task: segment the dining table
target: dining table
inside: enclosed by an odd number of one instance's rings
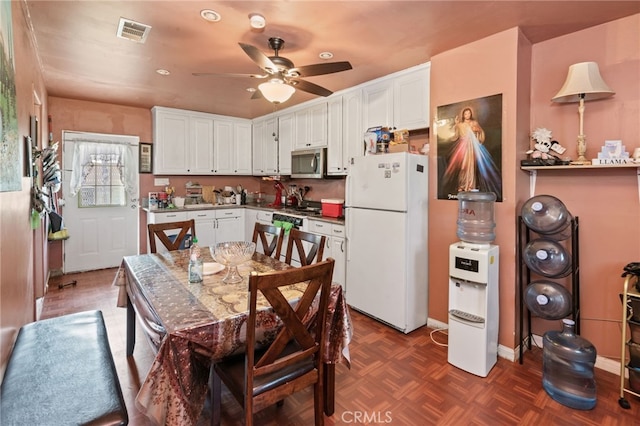
[[[246,341],[246,322],[248,315],[248,278],[252,270],[259,273],[289,269],[293,267],[257,252],[246,262],[238,266],[243,281],[230,285],[223,281],[225,270],[205,274],[201,283],[190,283],[188,277],[189,250],[177,250],[161,253],[143,254],[124,257],[114,279],[114,285],[119,286],[117,306],[127,308],[127,356],[132,356],[135,347],[136,323],[141,325],[155,353],[153,363],[136,396],[136,407],[156,424],[167,425],[193,425],[197,423],[205,404],[211,364],[231,356],[244,353]],[[324,413],[329,416],[333,414],[335,407],[335,365],[340,362],[350,367],[349,345],[353,332],[349,310],[341,286],[334,283],[331,287],[326,323],[326,335],[322,358],[325,367],[324,382],[325,402]],[[259,304],[257,339],[266,344],[275,337],[282,322],[263,299]],[[284,293],[290,303],[295,304],[307,286],[304,282],[289,286]],[[215,263],[210,253],[203,253],[205,265]]]

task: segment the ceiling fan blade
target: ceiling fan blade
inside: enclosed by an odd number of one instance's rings
[[[278,67],[267,56],[254,46],[242,43],[239,43],[240,46],[245,52],[259,67],[263,69],[269,73],[274,73],[278,72]]]
[[[288,79],[287,83],[291,85],[295,88],[306,92],[325,97],[330,96],[333,92],[325,88],[313,83],[304,80],[298,79]]]
[[[263,99],[264,97],[260,90],[256,90],[253,94],[250,99]]]
[[[320,63],[305,66],[295,67],[289,70],[289,74],[294,75],[296,72],[300,77],[305,77],[321,75],[333,73],[340,72],[352,69],[351,64],[347,61],[341,61],[343,62]]]
[[[237,77],[244,78],[248,78],[263,79],[269,77],[269,74],[259,75],[261,74],[249,74],[229,73],[192,73],[192,75],[197,76],[210,76],[227,77],[231,77],[235,78]]]

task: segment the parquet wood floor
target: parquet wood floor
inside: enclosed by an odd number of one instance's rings
[[[394,425],[640,425],[640,399],[628,395],[632,408],[626,411],[618,406],[619,378],[615,375],[596,368],[598,399],[596,407],[588,411],[573,410],[552,400],[541,387],[542,350],[536,348],[525,354],[523,366],[500,358],[486,379],[465,372],[447,363],[447,347],[438,344],[446,344],[447,336],[425,327],[405,335],[352,310],[354,337],[350,347],[352,365],[350,371],[343,364],[336,367],[336,407],[334,416],[324,419],[327,425],[385,424]],[[152,423],[135,408],[135,396],[153,360],[153,354],[139,326],[134,357],[125,357],[126,309],[116,307],[117,289],[111,285],[116,269],[108,269],[52,278],[44,303],[42,318],[93,309],[103,310],[111,346],[130,417],[130,426],[146,426]],[[283,407],[268,407],[255,418],[258,425],[296,425],[305,426],[313,424],[313,398],[310,390],[301,392],[287,399]],[[225,390],[222,403],[222,424],[232,426],[241,424],[241,411],[235,400]],[[76,279],[78,285],[58,290],[58,284]],[[208,425],[209,411],[206,406],[199,424]]]

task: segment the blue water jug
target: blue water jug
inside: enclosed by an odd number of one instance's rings
[[[543,376],[542,383],[545,390],[553,399],[564,405],[575,409],[586,410],[594,408],[596,404],[596,385],[594,375],[594,367],[597,353],[595,347],[587,340],[575,334],[575,321],[564,318],[562,331],[549,331],[544,334],[543,341]]]

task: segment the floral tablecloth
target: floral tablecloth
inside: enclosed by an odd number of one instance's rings
[[[136,398],[136,407],[157,424],[176,425],[196,424],[203,408],[207,389],[210,363],[244,351],[246,337],[245,324],[247,315],[248,275],[253,270],[260,272],[287,269],[291,266],[258,253],[248,262],[238,267],[245,280],[237,284],[223,284],[224,272],[205,276],[203,283],[193,284],[187,280],[188,250],[124,257],[113,284],[119,286],[118,306],[127,307],[127,298],[131,301],[142,324],[157,352],[154,362]],[[326,320],[328,333],[323,359],[328,364],[340,362],[350,365],[348,346],[352,335],[352,327],[348,309],[340,285],[332,285],[329,312]],[[279,324],[278,318],[259,300],[258,304],[265,308],[258,316],[259,331],[258,338],[266,343],[275,337]],[[285,294],[292,303],[301,296],[306,284],[302,283],[291,286]],[[204,261],[213,261],[207,256]]]

